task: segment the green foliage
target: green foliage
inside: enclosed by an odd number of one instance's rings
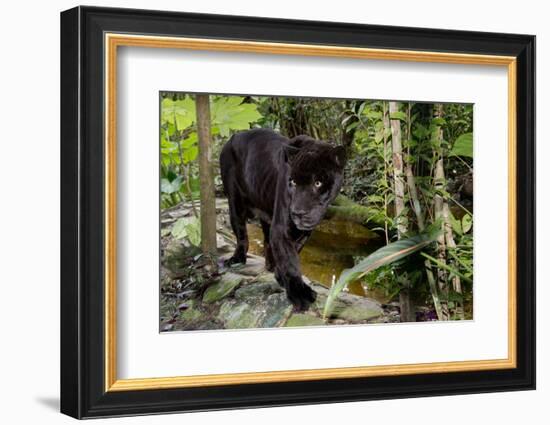
[[[171,181],[167,178],[162,178],[161,181],[161,192],[167,194],[171,194],[177,192],[181,189],[183,179],[182,176],[178,176]]]
[[[364,285],[384,291],[391,298],[406,288],[432,302],[424,261],[430,261],[435,271],[443,271],[449,283],[454,276],[462,276],[464,295],[449,292],[447,301],[451,306],[470,298],[473,275],[473,225],[471,187],[473,168],[473,106],[462,104],[441,105],[400,102],[399,110],[390,114],[387,101],[317,99],[313,98],[210,95],[211,109],[212,156],[217,159],[222,146],[234,132],[255,127],[270,128],[288,137],[304,134],[346,147],[348,158],[342,190],[349,202],[336,201],[328,210],[329,215],[362,224],[383,234],[389,248],[397,238],[397,224],[405,217],[409,234],[423,234],[422,229],[436,223],[435,199],[439,197],[451,207],[452,213],[449,218],[456,247],[446,247],[444,264],[437,264],[418,253],[375,268],[359,277]],[[199,195],[198,164],[198,140],[196,130],[195,102],[193,96],[175,93],[163,93],[161,99],[160,147],[161,151],[161,207],[166,208],[185,200],[197,199]],[[399,218],[395,213],[396,202],[391,120],[398,120],[402,136],[402,160],[405,167],[414,177],[416,200],[405,177],[404,207]],[[186,223],[177,222],[173,230],[180,237],[196,240]],[[444,178],[435,180],[435,168],[443,163]],[[428,246],[423,253],[438,261],[438,253]],[[368,265],[369,257],[356,259],[357,267]],[[215,181],[220,184],[219,170],[215,168]]]
[[[461,220],[455,218],[451,212],[450,218],[453,231],[459,236],[461,236],[467,233],[472,229],[473,223],[473,218],[471,214],[464,214]]]
[[[383,247],[375,251],[352,268],[344,270],[341,274],[336,284],[332,286],[326,301],[323,313],[324,317],[328,317],[333,303],[338,295],[348,284],[361,278],[368,273],[378,268],[392,263],[402,259],[426,247],[435,241],[441,232],[438,230],[399,240]]]
[[[182,200],[184,196],[190,199],[195,199],[199,196],[198,167],[197,160],[199,152],[198,145],[198,137],[196,129],[196,109],[194,97],[190,95],[163,93],[161,101],[160,145],[161,151],[161,206],[165,208],[175,205]],[[211,130],[214,140],[213,148],[217,152],[232,132],[247,129],[262,117],[255,103],[248,103],[244,97],[238,96],[211,96]]]
[[[473,132],[463,134],[457,138],[455,142],[453,147],[450,152],[453,155],[460,156],[464,156],[469,158],[473,158]]]
[[[181,130],[188,128],[196,121],[196,113],[194,100],[189,95],[175,100],[166,97],[161,100],[161,123],[168,123],[176,127]]]
[[[181,239],[186,238],[192,245],[196,246],[200,246],[201,239],[200,224],[200,220],[195,217],[191,218],[187,217],[182,217],[176,221],[172,228],[171,232],[172,236],[176,239]]]
[[[390,113],[390,119],[392,120],[396,120],[407,121],[407,115],[405,112],[401,111],[395,111],[397,112]]]
[[[250,128],[250,123],[254,123],[262,117],[257,109],[257,105],[252,103],[243,103],[244,98],[237,96],[220,96],[214,98],[211,107],[211,113],[212,125],[218,128],[220,136],[224,138],[229,137],[231,131],[240,130],[244,130]]]
[[[423,256],[433,263],[437,266],[441,268],[450,272],[451,273],[451,277],[454,275],[459,277],[465,280],[470,283],[472,283],[472,279],[464,275],[457,269],[439,260],[438,260],[431,256],[426,253],[421,253],[422,257]]]

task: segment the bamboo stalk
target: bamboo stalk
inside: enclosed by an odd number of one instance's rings
[[[395,201],[394,199],[396,223],[397,221],[398,238],[402,238],[407,233],[408,227],[408,220],[405,211],[405,185],[403,175],[403,169],[404,165],[403,160],[402,145],[401,124],[398,119],[391,119],[391,113],[400,111],[398,102],[389,102],[390,121],[392,137],[392,160],[394,181]],[[410,282],[406,282],[404,287],[399,293],[401,316],[401,321],[408,322],[415,321],[415,313],[410,294]]]
[[[443,227],[443,208],[444,200],[441,194],[444,190],[445,178],[442,148],[443,132],[439,126],[437,132],[435,149],[434,153],[437,159],[435,164],[434,177],[434,185],[436,192],[434,198],[434,207],[435,219],[441,221]],[[442,314],[443,320],[449,320],[450,316],[448,304],[448,293],[447,274],[445,268],[438,266],[437,277],[437,284],[439,291],[443,298],[442,305]],[[437,239],[437,258],[440,263],[446,264],[446,244],[444,232],[443,231]],[[442,104],[435,105],[435,117],[441,117],[443,113],[443,108]]]

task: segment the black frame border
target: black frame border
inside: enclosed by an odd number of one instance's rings
[[[535,37],[530,35],[490,33],[308,21],[80,6],[61,13],[61,412],[76,418],[82,418],[322,403],[535,389]],[[357,47],[513,56],[517,58],[517,365],[515,369],[304,381],[156,390],[105,392],[104,379],[104,205],[104,32],[125,33]]]

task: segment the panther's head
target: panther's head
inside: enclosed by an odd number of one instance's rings
[[[288,164],[290,168],[288,184],[288,191],[290,199],[290,206],[289,211],[291,220],[298,229],[304,231],[311,231],[322,219],[328,207],[337,195],[341,187],[343,178],[343,171],[346,160],[345,150],[343,146],[333,146],[325,142],[319,141],[306,136],[299,136],[291,140],[285,150]]]

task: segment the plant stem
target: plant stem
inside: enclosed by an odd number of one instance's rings
[[[455,269],[440,261],[435,258],[424,252],[419,253],[439,267],[444,269],[455,275],[456,275],[468,282],[472,284],[473,280],[467,277]]]

